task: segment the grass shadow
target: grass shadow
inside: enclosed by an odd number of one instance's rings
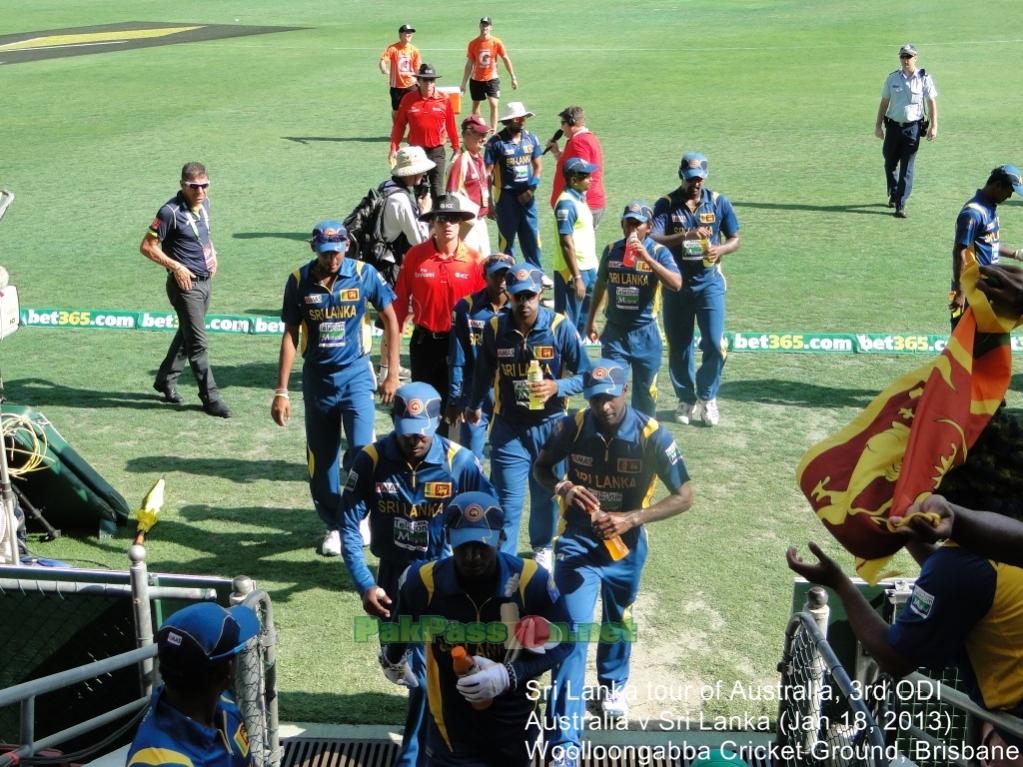
[[[13,403],[25,404],[37,409],[51,405],[66,407],[87,409],[106,408],[126,408],[144,410],[158,409],[167,406],[162,400],[160,395],[150,388],[140,392],[114,392],[65,386],[46,379],[35,378],[9,380],[5,384],[5,397]]]
[[[892,216],[893,211],[889,210],[884,202],[852,205],[813,205],[802,203],[768,203],[732,201],[733,206],[737,208],[796,211],[844,213],[871,215]]]
[[[246,575],[253,578],[259,588],[266,591],[275,603],[290,602],[306,592],[319,591],[330,595],[329,599],[359,600],[339,558],[326,558],[315,552],[321,533],[321,522],[312,509],[299,509],[256,507],[216,507],[204,505],[190,505],[179,510],[180,519],[162,520],[150,535],[150,571],[185,572],[223,576]],[[193,557],[184,560],[178,550],[166,558],[161,557],[158,541],[187,549]],[[218,528],[231,529],[211,529],[210,520],[216,520]]]
[[[248,460],[216,457],[210,458],[153,455],[130,458],[125,464],[125,470],[134,473],[152,474],[174,472],[202,476],[212,476],[226,479],[238,484],[243,484],[262,480],[281,481],[303,481],[306,476],[303,464],[298,461],[268,460]]]
[[[724,399],[770,404],[777,404],[801,407],[819,408],[842,407],[864,407],[878,394],[880,390],[832,387],[801,381],[773,379],[727,381],[721,385],[720,396]]]

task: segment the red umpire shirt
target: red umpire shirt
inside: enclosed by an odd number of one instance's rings
[[[477,251],[460,242],[453,256],[437,251],[433,237],[411,248],[406,254],[394,288],[396,296],[394,305],[399,327],[403,325],[410,311],[415,325],[435,333],[445,333],[451,330],[454,305],[462,298],[484,288],[486,284],[483,272],[481,256]]]
[[[397,151],[407,124],[409,131],[408,144],[428,149],[443,145],[448,139],[456,152],[460,149],[460,136],[456,128],[453,109],[449,100],[445,95],[438,93],[431,97],[424,97],[418,89],[405,95],[400,103],[393,122],[390,147],[392,152]]]

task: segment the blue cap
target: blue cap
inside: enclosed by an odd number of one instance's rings
[[[644,202],[637,200],[633,200],[626,205],[621,216],[621,220],[632,219],[643,223],[648,222],[652,219],[653,215],[652,209]]]
[[[511,269],[506,278],[506,285],[505,289],[508,294],[513,296],[523,292],[541,293],[543,289],[543,271],[530,264],[523,261],[512,265]]]
[[[618,397],[623,393],[627,378],[626,370],[619,361],[608,359],[598,359],[592,363],[592,368],[584,374],[584,386],[583,393],[585,398],[589,399],[598,395],[609,395],[613,397]]]
[[[452,498],[445,510],[444,526],[447,531],[449,542],[453,549],[467,542],[480,542],[495,548],[499,547],[504,518],[504,514],[497,499],[487,493],[475,491],[460,494]]]
[[[567,178],[571,174],[589,175],[596,171],[598,167],[596,164],[589,163],[579,157],[572,157],[565,161],[562,170],[563,176]]]
[[[484,262],[485,275],[489,275],[502,270],[510,270],[514,264],[514,259],[510,255],[502,253],[494,253],[486,258]]]
[[[1011,185],[1016,194],[1023,196],[1023,175],[1017,167],[1009,164],[1005,164],[998,167],[992,171],[992,175],[998,174],[1007,182]]]
[[[348,233],[343,224],[335,220],[325,220],[320,222],[314,227],[310,241],[312,248],[316,253],[331,252],[346,252],[348,245]]]
[[[413,382],[400,387],[395,393],[392,414],[396,434],[402,436],[413,434],[424,436],[432,436],[438,427],[441,408],[441,398],[436,389],[428,383],[420,382]]]
[[[679,174],[680,178],[687,180],[698,177],[705,178],[708,176],[708,162],[706,157],[702,153],[696,152],[687,152],[682,156],[679,169]]]
[[[161,626],[155,637],[158,647],[161,666],[165,665],[178,672],[201,672],[212,663],[226,659],[242,652],[253,638],[259,634],[261,626],[259,618],[251,608],[240,605],[227,609],[213,602],[200,602],[186,607],[172,614]]]

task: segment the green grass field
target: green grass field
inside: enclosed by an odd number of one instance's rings
[[[632,197],[652,201],[675,186],[681,152],[697,148],[710,156],[709,186],[730,196],[742,224],[742,250],[728,259],[730,331],[943,332],[954,215],[994,165],[1019,161],[1015,118],[1020,79],[1018,40],[1007,40],[1023,21],[1023,6],[1002,0],[976,8],[959,3],[785,1],[587,3],[510,11],[458,2],[393,3],[232,0],[217,3],[74,0],[14,1],[0,19],[0,35],[134,21],[299,27],[287,32],[0,65],[4,81],[0,182],[18,197],[0,228],[0,256],[27,307],[165,311],[162,272],[137,253],[139,241],[158,206],[173,194],[181,164],[197,158],[211,169],[214,237],[222,258],[212,306],[216,313],[274,315],[286,275],[309,257],[303,240],[317,219],[343,215],[387,173],[388,102],[376,59],[405,20],[419,28],[415,42],[451,85],[459,83],[465,47],[481,14],[491,12],[519,75],[521,89],[504,93],[538,114],[529,125],[544,140],[558,127],[557,111],[581,103],[605,150],[610,215],[599,234],[613,238],[615,213]],[[376,670],[374,647],[352,641],[352,619],[362,611],[339,563],[313,554],[321,530],[306,493],[301,415],[284,431],[269,420],[278,341],[271,338],[214,335],[210,358],[234,417],[228,423],[203,416],[194,399],[184,411],[160,404],[149,386],[170,337],[167,333],[27,328],[0,345],[0,362],[11,401],[35,405],[133,503],[159,475],[168,477],[168,505],[148,543],[152,569],[254,577],[274,598],[280,629],[281,717],[299,721],[394,722],[402,718],[403,698]],[[640,602],[634,680],[686,684],[772,681],[789,607],[792,578],[782,559],[787,545],[825,537],[794,484],[795,463],[811,444],[843,424],[886,384],[926,356],[747,354],[731,356],[720,395],[723,424],[714,430],[672,426],[694,479],[697,502],[689,515],[651,528],[652,547]],[[908,221],[893,220],[885,202],[879,141],[871,133],[881,85],[906,40],[916,44],[941,93],[939,140],[921,147]],[[117,540],[67,539],[33,548],[40,554],[126,567],[127,530]],[[1001,211],[1004,240],[1023,244],[1020,208],[1013,199]],[[707,711],[772,713],[773,705],[713,699]],[[665,372],[660,385],[663,409],[675,407]],[[544,230],[550,243],[554,220],[545,210]]]

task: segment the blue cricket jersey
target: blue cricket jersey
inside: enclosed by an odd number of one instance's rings
[[[361,595],[376,582],[365,562],[359,524],[368,515],[371,534],[370,549],[374,555],[400,567],[418,560],[434,559],[442,554],[446,545],[443,530],[443,512],[450,499],[463,492],[480,491],[495,494],[493,486],[484,476],[477,457],[469,450],[436,435],[425,457],[415,469],[410,468],[399,448],[394,432],[362,449],[353,461],[341,499],[342,554],[352,580]]]
[[[702,188],[700,202],[695,212],[688,209],[681,187],[656,201],[653,210],[654,216],[650,234],[657,236],[674,234],[702,226],[712,228],[711,243],[716,245],[737,234],[740,228],[731,203],[726,196]],[[682,274],[684,290],[699,290],[705,286],[722,280],[719,264],[704,267],[702,249],[699,240],[688,240],[671,249]]]
[[[674,493],[690,480],[682,454],[670,433],[653,418],[628,406],[616,434],[608,440],[600,432],[588,408],[560,419],[544,449],[557,462],[567,458],[567,479],[592,491],[599,499],[603,510],[608,512],[631,511],[650,506],[657,477]],[[561,530],[585,537],[593,537],[589,514],[572,505],[563,504]],[[622,535],[623,542],[631,549],[635,547],[641,528],[635,528]]]
[[[381,312],[394,301],[395,294],[372,265],[346,258],[342,260],[337,278],[330,290],[311,277],[311,270],[316,261],[312,261],[292,273],[286,282],[281,317],[287,325],[300,327],[301,335],[300,350],[306,365],[323,369],[338,370],[348,366],[371,351],[370,326],[366,319],[367,302]]]
[[[655,320],[660,310],[662,284],[647,262],[637,259],[632,267],[623,264],[626,240],[622,239],[604,248],[597,277],[605,282],[607,291],[607,302],[605,310],[606,322],[617,329],[630,331],[647,325]],[[647,250],[659,264],[675,273],[679,271],[671,252],[648,236],[643,243]]]

